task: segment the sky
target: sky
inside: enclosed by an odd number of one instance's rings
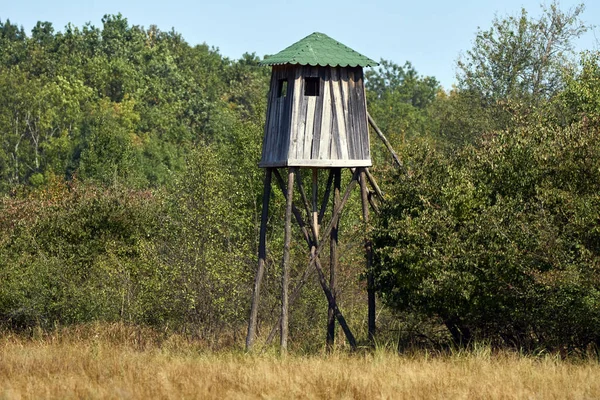
[[[154,24],[162,31],[176,30],[191,45],[205,43],[218,49],[221,54],[232,59],[238,59],[245,53],[256,53],[259,57],[277,52],[314,32],[321,32],[375,60],[385,59],[401,65],[409,60],[420,75],[436,77],[447,90],[455,83],[456,60],[472,47],[478,28],[485,30],[491,27],[494,17],[518,15],[524,7],[533,18],[541,15],[541,4],[550,4],[536,0],[468,0],[462,1],[426,0],[417,1],[387,0],[339,0],[335,1],[313,0],[294,1],[282,0],[219,0],[205,1],[175,0],[167,1],[145,0],[105,0],[101,1],[73,0],[0,0],[0,20],[23,26],[28,35],[37,21],[50,21],[57,31],[63,31],[68,22],[81,28],[86,22],[101,28],[103,15],[121,13],[131,24],[147,27]],[[576,42],[577,50],[600,49],[600,0],[588,0],[581,18],[585,23],[595,26]],[[562,10],[574,8],[580,1],[564,0],[559,3]]]

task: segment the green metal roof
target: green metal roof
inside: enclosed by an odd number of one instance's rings
[[[263,65],[273,65],[292,64],[318,66],[347,67],[366,67],[377,66],[378,63],[342,44],[322,33],[315,32],[278,53],[268,57],[260,63]]]

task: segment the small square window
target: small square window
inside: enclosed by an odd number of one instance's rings
[[[288,84],[288,83],[287,79],[280,79],[278,83],[278,93],[277,97],[283,97],[287,96]]]
[[[320,82],[319,78],[309,77],[307,77],[306,79],[305,77],[304,95],[307,96],[319,96]]]

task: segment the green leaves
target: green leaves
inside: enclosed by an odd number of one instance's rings
[[[495,18],[491,28],[486,31],[479,30],[474,45],[458,63],[458,80],[461,88],[475,91],[491,104],[498,100],[513,99],[530,99],[535,102],[541,99],[551,97],[563,87],[562,71],[570,61],[569,56],[572,52],[573,42],[588,29],[579,19],[579,15],[583,12],[584,6],[580,5],[566,12],[559,9],[558,3],[554,2],[548,7],[543,7],[543,14],[538,20],[529,18],[524,8],[519,16],[510,16],[503,19]]]
[[[412,311],[439,318],[447,324],[457,344],[473,338],[511,346],[528,348],[564,346],[581,349],[600,338],[599,326],[592,324],[600,304],[595,301],[600,279],[600,239],[598,235],[600,150],[597,126],[592,129],[580,122],[564,128],[534,118],[512,130],[496,132],[478,147],[466,147],[455,155],[447,156],[421,143],[406,148],[403,157],[409,169],[409,174],[396,182],[374,237],[377,259],[375,269],[378,287],[386,303],[400,311]]]

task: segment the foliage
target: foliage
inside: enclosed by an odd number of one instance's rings
[[[56,32],[50,22],[39,22],[29,36],[7,20],[0,27],[0,184],[2,219],[0,270],[4,284],[0,291],[0,321],[13,327],[48,326],[96,320],[123,321],[197,329],[203,333],[243,326],[254,261],[258,196],[261,180],[258,164],[269,69],[257,67],[258,57],[248,54],[238,61],[228,60],[206,45],[189,46],[178,33],[130,25],[121,14],[104,16],[100,29],[87,23],[82,29],[68,24],[62,32]]]
[[[421,137],[428,134],[430,126],[430,120],[425,109],[433,102],[439,88],[439,84],[435,78],[419,76],[416,70],[409,61],[403,67],[386,60],[380,60],[380,66],[375,70],[370,70],[365,73],[369,112],[393,143],[402,144],[415,137]]]
[[[527,97],[533,101],[551,97],[563,88],[562,75],[563,67],[571,61],[569,57],[573,50],[573,41],[584,33],[588,28],[578,18],[585,8],[582,4],[566,12],[561,10],[557,2],[542,7],[543,13],[539,19],[530,19],[526,10],[522,9],[519,17],[511,16],[503,19],[495,18],[490,29],[486,31],[478,31],[474,45],[458,63],[460,87],[478,92],[488,101],[496,101],[504,99],[523,99]]]
[[[2,259],[0,264],[3,284],[0,290],[0,320],[12,326],[22,328],[38,324],[44,328],[59,323],[73,323],[98,319],[111,320],[135,320],[142,310],[137,300],[143,282],[153,280],[159,271],[143,268],[145,257],[144,250],[153,239],[159,227],[160,215],[160,204],[150,192],[134,191],[121,187],[106,189],[74,182],[67,184],[54,180],[52,184],[43,190],[15,199],[3,198],[1,206],[3,212],[0,218]]]
[[[565,127],[549,124],[542,114],[530,117],[522,126],[490,135],[477,147],[468,147],[453,156],[447,156],[426,145],[415,145],[407,148],[404,155],[411,172],[406,176],[399,176],[374,237],[378,258],[375,269],[378,287],[386,303],[398,310],[415,312],[438,318],[446,325],[458,344],[475,339],[532,349],[540,347],[582,349],[591,343],[600,344],[600,322],[597,318],[600,302],[599,282],[600,233],[598,226],[600,211],[600,153],[598,125],[592,126],[580,121]]]
[[[270,69],[257,66],[260,60],[253,52],[231,61],[206,44],[191,46],[176,32],[130,25],[121,14],[104,16],[100,27],[68,25],[57,32],[50,22],[39,21],[29,35],[8,20],[0,22],[0,309],[0,325],[21,329],[96,321],[118,321],[176,330],[217,343],[223,336],[239,342],[244,332],[255,265],[263,173],[258,167]],[[600,345],[599,202],[600,65],[598,52],[583,53],[579,66],[572,62],[572,44],[587,28],[579,21],[583,6],[564,12],[554,2],[535,20],[523,10],[517,17],[495,18],[489,31],[479,30],[472,49],[459,61],[459,85],[446,92],[434,77],[420,76],[413,65],[382,60],[379,68],[365,72],[369,111],[401,156],[406,170],[393,173],[386,149],[373,138],[374,171],[388,197],[373,235],[378,258],[373,268],[382,300],[389,308],[379,315],[380,339],[398,326],[409,327],[411,336],[436,331],[436,341],[452,336],[457,344],[479,339],[513,347],[570,350]],[[354,192],[344,211],[338,297],[350,322],[364,307],[364,290],[356,283],[364,272],[359,196]],[[326,317],[326,303],[313,274],[292,310],[292,345],[308,351],[318,350]],[[275,186],[269,217],[269,249],[261,309],[263,334],[277,319],[284,197]],[[306,266],[306,243],[292,241],[292,279],[298,279]],[[321,253],[326,268],[328,253]]]
[[[106,183],[118,182],[138,188],[161,186],[172,172],[182,171],[186,158],[197,143],[227,141],[230,131],[224,130],[219,116],[228,112],[232,104],[238,109],[236,114],[259,124],[257,116],[263,116],[268,78],[264,69],[257,67],[257,57],[246,55],[240,62],[227,60],[205,45],[191,47],[175,32],[162,32],[155,25],[147,29],[129,25],[126,18],[119,14],[104,16],[101,29],[88,24],[81,29],[68,25],[63,32],[55,33],[51,22],[39,22],[28,37],[8,20],[0,26],[2,54],[6,54],[0,69],[0,164],[0,190],[5,193],[14,185],[43,184],[44,177],[51,173],[69,178],[75,175],[82,179]]]

